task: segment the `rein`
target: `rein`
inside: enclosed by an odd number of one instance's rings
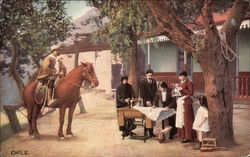
[[[71,84],[81,88],[86,88],[84,86],[80,85],[70,81],[71,80],[69,80],[65,78],[65,80]]]
[[[72,82],[66,78],[65,79],[65,80],[73,85],[74,85],[81,88],[87,88],[83,86],[75,83],[73,82]],[[92,79],[89,74],[88,74],[86,69],[84,67],[84,74],[89,78],[90,78],[91,83],[93,80],[99,80],[97,79]]]

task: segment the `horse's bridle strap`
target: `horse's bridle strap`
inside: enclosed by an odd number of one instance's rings
[[[89,79],[90,77],[90,80],[91,82],[99,80],[97,79],[92,79],[88,73],[85,67],[84,69],[84,73]]]
[[[72,82],[66,78],[64,79],[73,85],[77,86],[81,88],[86,88],[84,86],[77,84],[73,82]]]

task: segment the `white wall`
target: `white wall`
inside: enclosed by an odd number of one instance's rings
[[[199,62],[198,64],[196,60],[193,56],[193,72],[202,72],[201,68],[199,64]]]
[[[112,92],[111,91],[111,87],[112,67],[111,65],[112,61],[112,55],[110,50],[103,50],[105,51],[100,51],[96,52],[98,57],[95,60],[95,52],[93,51],[80,53],[79,58],[79,65],[81,61],[82,62],[92,62],[95,70],[95,72],[99,81],[99,86],[95,89],[99,89],[104,90],[108,93]],[[68,56],[70,55],[62,55],[60,56],[64,58],[63,61],[67,69],[67,72],[69,72],[74,69],[74,60],[75,56],[73,53],[70,58]]]
[[[250,72],[250,29],[244,29],[246,30],[241,30],[238,35],[239,47],[239,72]]]
[[[160,42],[153,44],[151,42],[150,47],[150,58],[151,66],[154,72],[176,72],[177,63],[176,62],[176,45],[169,41],[165,42]],[[147,57],[148,59],[147,52],[147,45],[143,45],[144,47],[143,52],[144,50],[146,61],[145,59],[146,68],[148,64]]]

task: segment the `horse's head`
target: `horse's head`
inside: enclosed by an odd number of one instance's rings
[[[91,84],[92,88],[95,87],[97,87],[99,84],[99,82],[96,76],[93,65],[92,63],[84,62],[86,63],[81,62],[81,66],[83,67],[83,71],[82,75],[85,80],[90,84]]]

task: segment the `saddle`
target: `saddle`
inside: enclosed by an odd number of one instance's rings
[[[47,102],[48,94],[48,88],[50,83],[51,85],[52,79],[51,79],[46,83],[44,83],[40,81],[38,81],[38,83],[37,87],[35,91],[35,103],[39,105],[43,105],[43,106],[49,102]],[[54,86],[52,90],[52,100],[54,97],[54,93],[57,86],[60,80],[60,79],[58,76],[55,81]]]

